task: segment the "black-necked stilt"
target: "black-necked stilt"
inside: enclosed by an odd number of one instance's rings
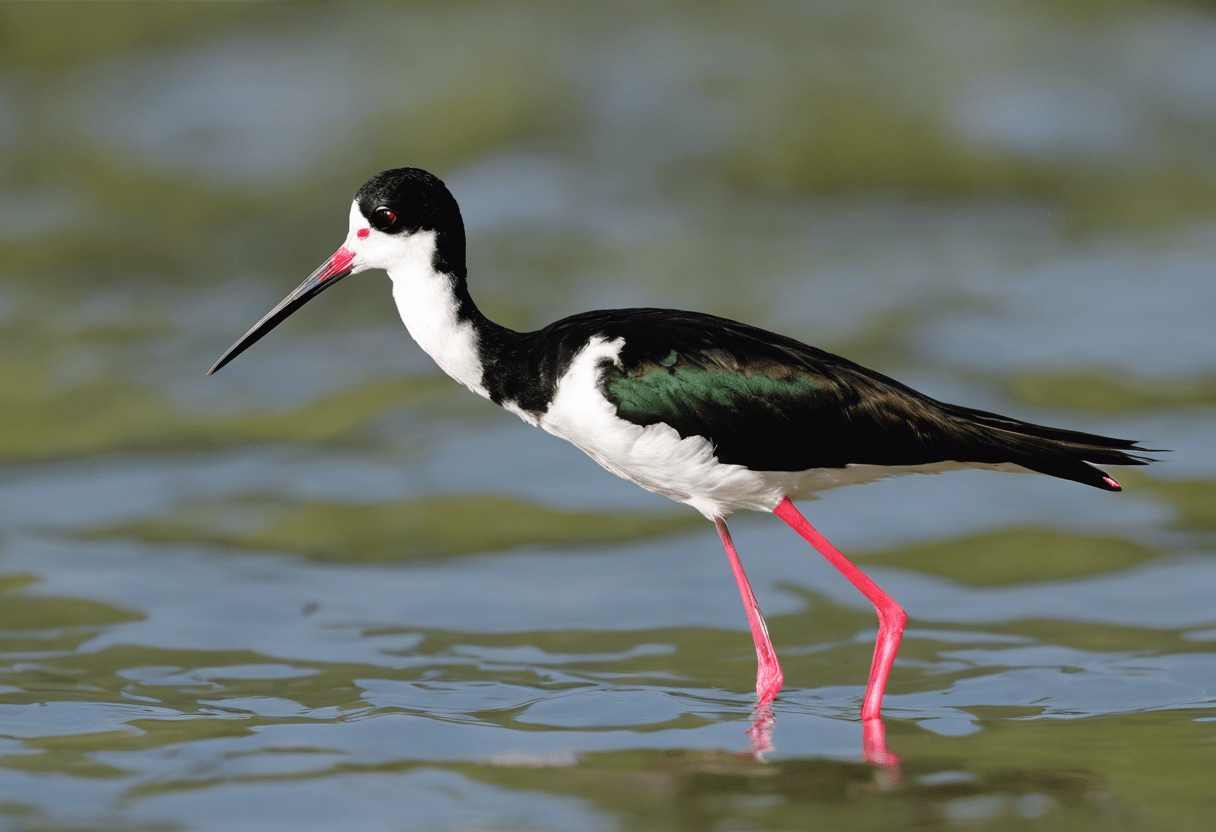
[[[790,502],[822,490],[903,473],[975,468],[1038,472],[1117,492],[1121,485],[1095,465],[1141,465],[1150,460],[1127,452],[1145,450],[1130,441],[1041,426],[934,400],[876,372],[781,335],[707,314],[659,309],[594,311],[569,317],[535,332],[516,332],[489,321],[472,302],[466,280],[464,227],[456,201],[439,179],[420,169],[382,171],[359,189],[350,209],[348,238],[337,252],[229,349],[209,371],[213,374],[313,297],[348,275],[379,267],[389,273],[401,318],[414,338],[452,378],[525,420],[575,444],[609,471],[694,508],[715,523],[737,581],[758,654],[757,693],[762,704],[772,700],[782,686],[783,674],[725,522],[738,509],[774,512],[821,553],[876,606],[880,630],[860,716],[877,725],[883,693],[907,618],[904,610],[817,532]]]

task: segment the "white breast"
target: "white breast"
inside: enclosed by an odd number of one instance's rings
[[[570,441],[610,471],[649,490],[690,505],[709,518],[724,517],[741,508],[771,511],[786,493],[780,483],[773,483],[741,466],[722,464],[715,458],[712,445],[704,438],[695,436],[683,438],[670,426],[659,424],[641,427],[617,416],[615,406],[601,394],[598,383],[601,362],[607,360],[617,363],[624,340],[593,337],[574,359],[558,384],[556,394],[547,412],[539,419],[542,429]]]
[[[458,319],[458,307],[451,276],[435,271],[432,265],[435,249],[435,232],[425,231],[395,242],[394,261],[387,269],[393,282],[393,296],[402,320],[413,338],[435,361],[444,372],[477,394],[489,398],[488,392],[482,385],[483,367],[478,354],[478,337],[472,321]]]

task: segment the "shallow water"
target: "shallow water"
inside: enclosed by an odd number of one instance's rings
[[[978,3],[967,21],[874,6],[609,6],[161,5],[10,5],[0,9],[0,156],[13,184],[1,198],[0,535],[0,825],[13,829],[613,829],[1208,828],[1216,789],[1216,448],[1210,440],[1216,385],[1213,123],[1216,19],[1165,3],[1111,10]],[[975,472],[904,478],[834,492],[802,507],[809,519],[905,607],[911,619],[883,706],[896,769],[866,764],[858,715],[875,631],[873,612],[852,587],[774,517],[737,516],[731,526],[786,672],[770,721],[753,713],[754,652],[728,565],[710,523],[606,473],[578,452],[444,379],[397,322],[382,275],[351,278],[213,378],[203,375],[217,355],[342,241],[349,194],[373,171],[404,163],[436,169],[460,199],[469,231],[471,289],[489,315],[521,329],[590,307],[657,305],[694,308],[760,324],[857,359],[942,399],[1173,449],[1158,465],[1121,472],[1118,496],[1042,477]]]

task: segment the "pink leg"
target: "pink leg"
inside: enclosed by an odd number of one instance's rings
[[[773,511],[814,547],[875,605],[879,622],[879,629],[870,674],[861,712],[863,722],[880,717],[881,703],[887,680],[897,652],[908,616],[901,607],[809,524],[788,499],[784,498]]]
[[[771,701],[782,687],[783,675],[768,634],[767,628],[741,564],[725,522],[720,518],[715,520],[715,524],[726,551],[738,585],[754,640],[758,662],[756,690],[761,704]]]

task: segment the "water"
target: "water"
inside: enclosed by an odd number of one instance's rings
[[[1189,6],[1131,4],[1113,11],[978,4],[964,21],[936,11],[843,5],[386,6],[11,5],[0,10],[0,155],[10,185],[1,197],[0,331],[0,829],[25,830],[1067,828],[1189,829],[1209,826],[1216,726],[1216,452],[1210,438],[1215,392],[1212,126],[1216,20]],[[596,306],[677,305],[754,322],[849,356],[946,400],[1175,449],[1154,467],[1118,472],[1120,496],[1045,478],[974,472],[901,479],[830,493],[803,512],[907,609],[911,621],[883,705],[897,770],[865,763],[858,712],[875,631],[873,612],[852,587],[774,517],[741,515],[731,525],[786,672],[761,754],[753,731],[754,652],[728,565],[710,525],[694,513],[609,476],[581,454],[444,379],[398,323],[383,276],[352,277],[211,379],[203,375],[217,355],[341,243],[350,193],[372,172],[404,163],[435,169],[460,198],[469,231],[471,290],[491,317],[522,329]]]

